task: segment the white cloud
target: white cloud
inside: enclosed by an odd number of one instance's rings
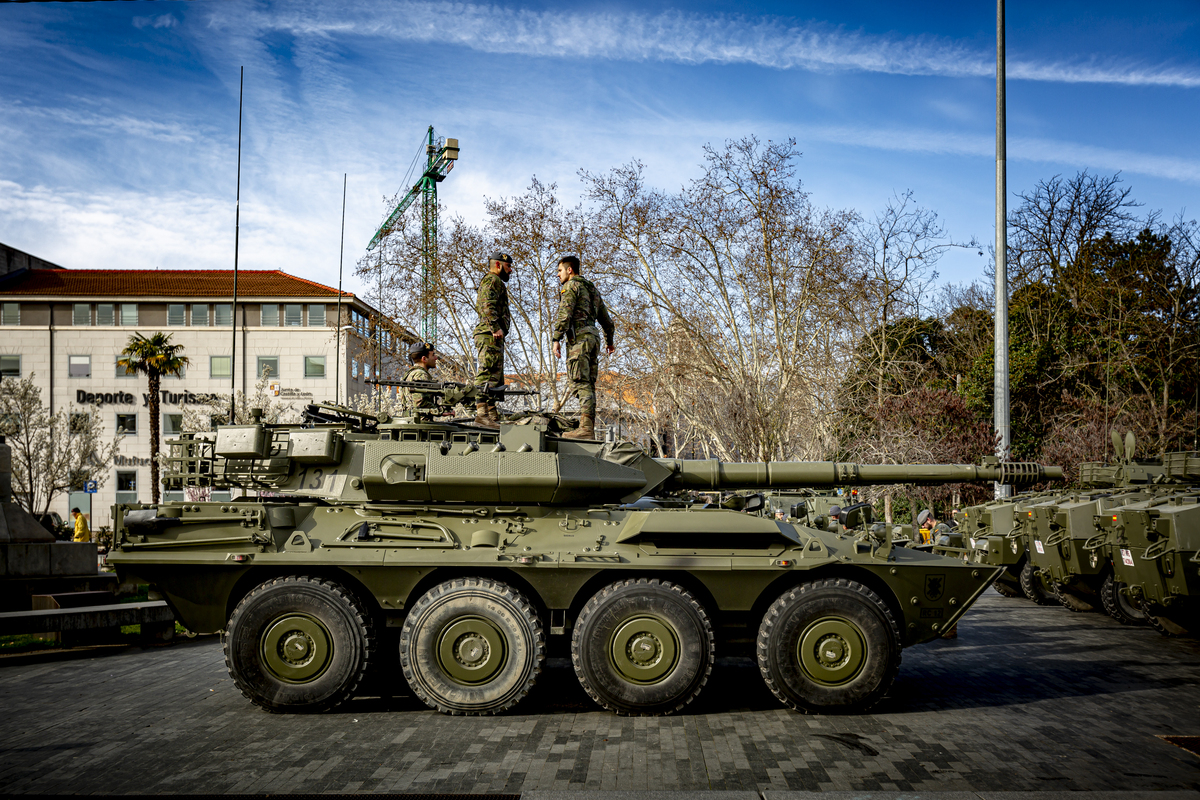
[[[491,5],[431,3],[418,0],[361,0],[351,3],[293,3],[248,11],[244,6],[217,6],[210,23],[225,30],[282,30],[298,36],[361,35],[397,41],[457,45],[484,52],[535,56],[671,62],[689,64],[752,64],[770,68],[868,72],[954,77],[988,77],[995,74],[994,55],[979,48],[931,36],[903,37],[867,34],[821,23],[803,23],[779,17],[752,18],[740,15],[705,15],[673,11],[651,14],[599,11],[568,12],[509,9]],[[1009,59],[1009,78],[1055,82],[1200,87],[1200,68],[1194,65],[1170,66],[1091,58],[1047,63]]]
[[[148,27],[159,29],[175,27],[179,21],[171,14],[165,14],[156,16],[137,16],[133,17],[133,24],[136,28],[141,29]]]

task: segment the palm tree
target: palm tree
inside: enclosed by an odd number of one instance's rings
[[[149,393],[148,402],[149,413],[151,485],[153,503],[158,504],[160,497],[159,464],[158,457],[160,441],[160,382],[163,375],[180,375],[183,369],[189,362],[189,358],[181,354],[184,345],[171,342],[171,335],[158,332],[148,338],[137,332],[131,336],[116,365],[125,368],[128,374],[142,373],[147,376]]]

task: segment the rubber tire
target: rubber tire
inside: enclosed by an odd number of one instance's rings
[[[1105,611],[1108,615],[1123,625],[1139,626],[1148,624],[1147,615],[1139,606],[1120,593],[1124,585],[1116,581],[1114,576],[1111,572],[1106,575],[1101,587],[1100,594]]]
[[[1020,587],[1019,583],[1013,584],[1008,582],[1010,579],[1005,575],[1001,575],[992,585],[997,593],[1007,598],[1013,598],[1024,597],[1024,594]]]
[[[372,618],[358,599],[339,584],[315,577],[289,576],[274,579],[255,588],[241,600],[231,615],[222,639],[227,669],[239,690],[253,703],[270,712],[319,712],[334,708],[352,696],[370,667],[376,651],[376,637]],[[292,683],[278,677],[263,663],[260,648],[262,638],[272,622],[297,613],[317,619],[328,633],[331,654],[325,671],[309,682]]]
[[[521,593],[507,584],[483,578],[459,578],[434,586],[412,606],[401,629],[399,649],[403,673],[414,694],[429,707],[450,715],[495,715],[510,709],[527,696],[539,677],[545,659],[546,641],[540,618],[530,601]],[[456,681],[439,666],[438,646],[441,633],[455,621],[467,616],[484,618],[504,635],[508,656],[493,680],[477,685],[469,685]]]
[[[638,578],[612,584],[599,590],[581,610],[572,635],[571,655],[575,673],[583,689],[599,706],[623,716],[659,716],[676,712],[695,700],[707,682],[715,661],[715,639],[710,619],[703,605],[682,586],[656,579]],[[658,683],[638,684],[623,676],[610,657],[612,640],[625,622],[645,613],[651,613],[671,624],[676,635],[676,664]]]
[[[757,658],[760,671],[770,691],[787,707],[806,713],[863,712],[883,698],[894,681],[899,669],[902,649],[899,626],[887,604],[872,590],[860,583],[846,578],[834,578],[802,584],[787,591],[770,606],[762,621],[757,640]],[[838,686],[823,685],[806,676],[797,655],[800,636],[811,623],[834,615],[853,623],[865,640],[866,661],[849,683]]]
[[[1056,601],[1052,591],[1047,591],[1043,580],[1034,573],[1034,569],[1031,561],[1026,560],[1020,575],[1020,585],[1025,596],[1036,604],[1043,606],[1052,604]]]
[[[1061,605],[1071,611],[1077,613],[1082,613],[1097,611],[1097,606],[1075,592],[1071,589],[1059,584],[1055,582],[1052,586],[1054,596]]]
[[[1156,612],[1162,610],[1142,600],[1140,605],[1147,618],[1146,623],[1163,636],[1175,638],[1174,637],[1188,636],[1191,630],[1170,617]]]

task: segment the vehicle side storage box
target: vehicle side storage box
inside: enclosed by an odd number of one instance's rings
[[[215,449],[215,455],[229,459],[251,459],[266,458],[269,454],[271,435],[260,425],[245,425],[243,426],[223,426],[218,428]]]
[[[289,456],[298,463],[320,465],[330,465],[340,463],[342,452],[342,438],[334,435],[334,431],[327,429],[314,429],[312,430],[295,430],[290,432]]]

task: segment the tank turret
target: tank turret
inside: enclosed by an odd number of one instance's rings
[[[254,424],[219,427],[215,434],[188,435],[172,443],[165,480],[174,490],[194,486],[253,489],[346,502],[461,502],[528,503],[558,505],[627,503],[658,492],[809,488],[889,484],[936,484],[994,482],[1022,486],[1063,478],[1061,468],[1027,463],[1002,463],[990,458],[980,465],[870,465],[836,462],[725,463],[714,460],[657,459],[630,442],[593,443],[559,439],[545,423],[511,424],[492,430],[462,424],[406,420],[379,423],[372,432],[337,423],[309,427]]]

